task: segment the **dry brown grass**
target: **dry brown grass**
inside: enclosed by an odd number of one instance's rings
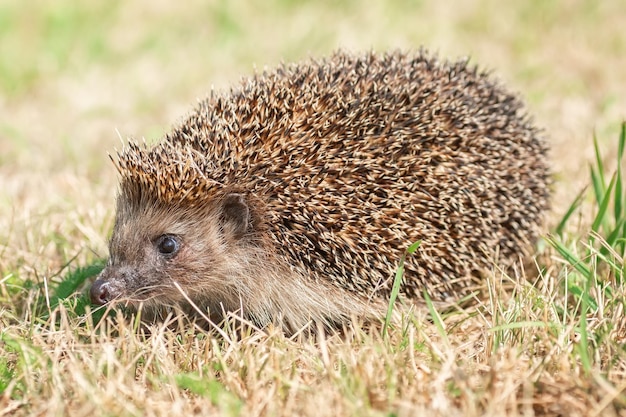
[[[623,27],[626,4],[619,0],[595,2],[581,0],[510,2],[487,0],[452,2],[387,1],[299,2],[280,0],[262,2],[188,1],[84,2],[7,0],[0,5],[0,349],[0,415],[426,415],[440,416],[626,415],[624,288],[608,273],[598,270],[598,285],[590,289],[600,305],[583,313],[564,292],[563,279],[576,273],[549,249],[541,250],[542,272],[537,280],[509,279],[496,272],[487,286],[492,291],[474,307],[442,316],[443,333],[427,312],[411,315],[384,340],[377,331],[358,331],[346,338],[332,337],[316,341],[291,340],[273,331],[230,332],[229,337],[155,327],[149,336],[137,334],[128,320],[113,320],[95,331],[88,315],[75,315],[71,298],[49,319],[36,300],[72,269],[106,256],[106,238],[111,226],[116,174],[106,155],[127,135],[156,139],[214,85],[221,89],[257,68],[310,55],[323,55],[338,47],[353,49],[413,48],[422,45],[450,57],[470,55],[475,63],[488,67],[524,96],[551,144],[556,183],[554,207],[548,222],[553,226],[588,179],[586,164],[593,158],[592,137],[596,131],[608,162],[612,161],[619,124],[626,115],[626,33]],[[579,225],[569,228],[569,242],[586,236],[592,204],[584,205]],[[520,277],[538,275],[530,269]],[[613,288],[608,298],[604,283]]]

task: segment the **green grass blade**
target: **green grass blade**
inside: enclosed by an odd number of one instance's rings
[[[576,210],[582,203],[584,195],[587,189],[585,187],[576,197],[564,215],[556,228],[555,232],[559,237],[563,237],[563,231],[569,219]]]
[[[568,290],[570,294],[574,295],[577,300],[581,300],[584,298],[588,303],[592,310],[597,310],[598,304],[594,299],[589,297],[588,293],[585,292],[585,288],[577,285],[568,283]]]
[[[614,203],[615,221],[619,224],[620,220],[623,223],[621,235],[621,239],[616,242],[618,243],[612,246],[623,256],[624,256],[626,245],[625,246],[626,232],[626,216],[624,216],[624,208],[626,205],[626,196],[624,192],[625,189],[622,178],[622,161],[626,144],[626,122],[622,122],[621,129],[618,145],[617,170],[617,177],[615,194],[614,199]]]
[[[618,151],[617,169],[616,174],[616,182],[614,196],[614,212],[615,220],[618,221],[621,219],[623,211],[623,186],[622,177],[621,156],[619,153],[623,151]],[[620,141],[622,139],[620,136]]]
[[[588,266],[580,259],[567,248],[564,244],[550,236],[549,235],[546,239],[549,244],[554,247],[557,251],[564,259],[567,263],[573,267],[579,272],[587,279],[591,279],[592,273]]]
[[[602,173],[597,173],[593,166],[590,166],[590,175],[594,193],[596,204],[600,204],[600,202],[604,199],[605,191],[603,184],[604,180],[602,178]]]
[[[610,254],[608,249],[606,254],[601,250],[600,250],[597,255],[600,260],[607,265],[616,276],[619,276],[621,273],[622,266],[619,262],[616,262],[615,257]],[[606,249],[605,247],[600,248],[602,249]]]
[[[626,219],[620,219],[615,227],[609,234],[605,239],[607,246],[615,249],[617,247],[622,243],[624,236],[622,236],[623,229]],[[605,246],[600,247],[600,252],[603,256],[607,256],[609,253],[609,249]]]
[[[621,169],[618,164],[616,176],[616,181],[614,195],[614,212],[615,220],[617,221],[622,218],[623,203],[623,199],[622,176]]]
[[[626,145],[626,122],[622,122],[621,127],[620,133],[620,137],[618,143],[618,163],[622,158],[624,153],[624,149]]]
[[[599,203],[598,212],[592,224],[591,228],[594,232],[598,232],[600,225],[606,222],[606,214],[611,198],[611,192],[615,184],[616,176],[614,175],[611,180],[609,186],[604,195],[603,198]]]
[[[441,315],[437,311],[434,306],[431,299],[425,289],[423,294],[427,307],[439,334],[446,346],[450,346],[450,344]]]
[[[591,362],[589,355],[588,342],[587,321],[587,314],[589,310],[589,300],[591,299],[589,291],[590,284],[590,280],[587,280],[585,284],[584,294],[581,298],[581,309],[579,325],[580,335],[580,341],[578,345],[578,350],[581,363],[585,372],[589,375],[592,369]]]
[[[390,326],[393,312],[393,307],[398,296],[402,282],[402,280],[404,273],[404,265],[407,255],[413,254],[418,248],[422,241],[417,241],[412,244],[408,248],[405,253],[400,260],[394,279],[390,296],[388,307],[382,332],[384,338],[386,338],[389,326]]]
[[[598,143],[597,136],[594,134],[593,142],[596,161],[596,165],[597,171],[599,175],[598,178],[600,181],[600,185],[602,190],[606,190],[606,182],[604,178],[604,173],[605,171]],[[596,201],[601,201],[601,198]]]
[[[413,254],[415,253],[421,244],[421,240],[418,240],[409,246],[409,248],[407,248],[407,253],[412,255]]]
[[[599,178],[598,179],[598,175],[592,165],[589,165],[589,175],[591,178],[591,184],[593,187],[593,194],[596,200],[596,203],[600,201],[602,201],[602,197],[604,196],[604,190],[602,189],[602,185]]]
[[[401,284],[404,271],[404,266],[405,256],[403,256],[400,261],[395,275],[391,293],[390,296],[388,307],[382,332],[384,338],[388,337],[387,336],[388,329],[391,323],[393,311],[393,307],[397,298]]]
[[[581,361],[584,371],[588,374],[590,374],[592,368],[591,363],[589,356],[588,349],[586,323],[586,318],[581,316],[580,323],[580,342],[578,345],[578,350]]]

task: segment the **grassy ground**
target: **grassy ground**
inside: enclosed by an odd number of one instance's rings
[[[626,33],[623,29],[626,3],[618,0],[594,1],[579,0],[510,2],[471,0],[462,2],[384,1],[299,2],[286,0],[244,1],[37,1],[4,0],[0,5],[0,415],[386,415],[498,416],[533,415],[626,415],[626,335],[624,275],[623,220],[624,184],[609,181],[616,167],[621,120],[626,116]],[[475,307],[441,316],[433,312],[415,313],[383,337],[376,330],[312,342],[292,340],[272,331],[221,336],[154,328],[150,335],[137,335],[131,322],[112,318],[94,331],[95,321],[83,311],[84,277],[106,256],[106,238],[111,228],[117,175],[107,156],[127,135],[155,140],[214,86],[221,89],[257,68],[329,52],[338,47],[350,49],[413,48],[422,44],[448,57],[471,56],[473,61],[494,70],[507,84],[523,94],[553,147],[554,207],[547,220],[550,237],[538,249],[537,267],[510,278],[496,272],[486,284],[487,294]],[[588,163],[598,168],[595,182],[563,229],[557,227],[580,190],[591,182]],[[592,138],[597,134],[600,157],[596,162]]]

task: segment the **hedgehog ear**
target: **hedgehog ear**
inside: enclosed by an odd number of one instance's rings
[[[226,226],[235,238],[239,239],[244,235],[248,228],[250,217],[250,211],[247,203],[243,195],[238,193],[228,193],[222,201],[222,215]]]

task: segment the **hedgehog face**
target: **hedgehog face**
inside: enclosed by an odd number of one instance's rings
[[[179,205],[151,202],[133,206],[122,194],[118,200],[118,210],[110,245],[110,260],[90,290],[91,299],[94,304],[103,305],[115,300],[123,301],[132,306],[144,303],[151,305],[180,305],[187,297],[195,301],[209,297],[217,303],[230,304],[229,288],[236,285],[232,280],[232,250],[249,229],[249,209],[242,195],[231,192],[202,208],[186,208]]]

